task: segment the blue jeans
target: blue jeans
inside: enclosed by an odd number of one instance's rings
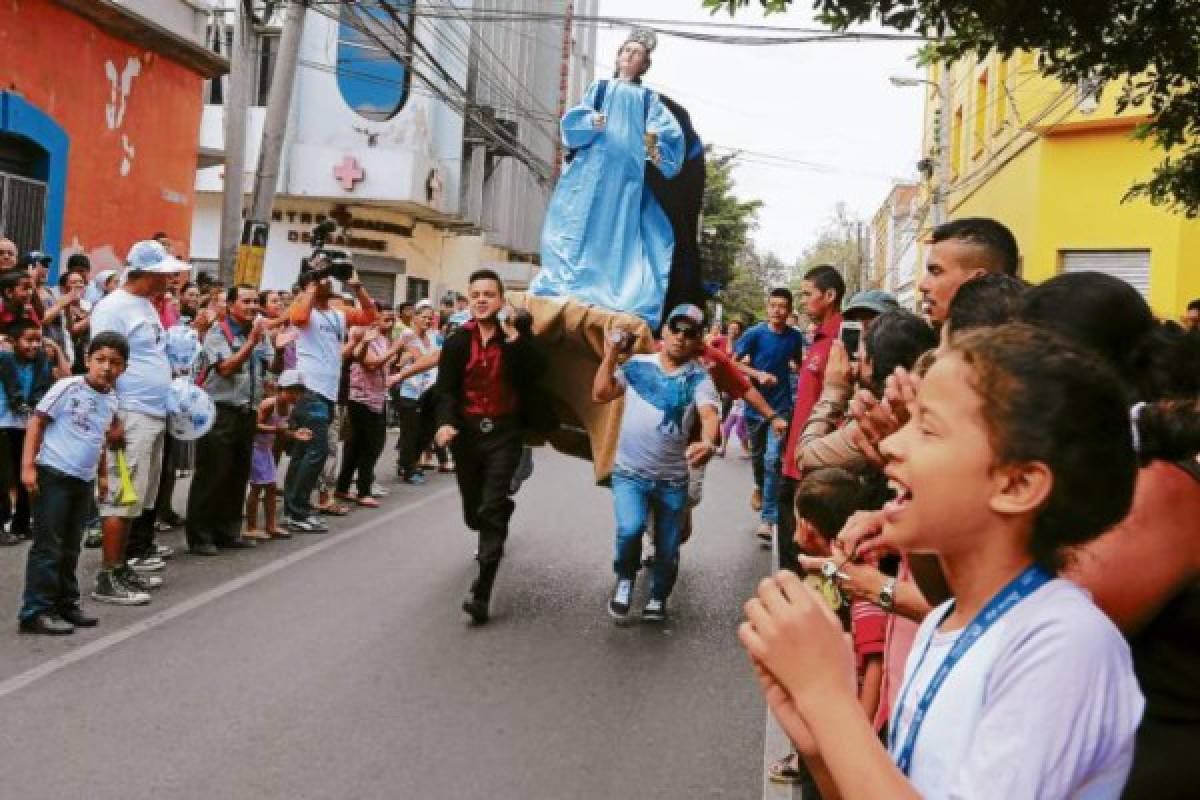
[[[651,590],[651,597],[665,601],[672,591],[677,576],[681,533],[688,500],[688,480],[656,480],[639,477],[626,472],[614,471],[611,480],[617,531],[614,570],[619,578],[633,580],[640,566],[642,536],[646,528],[649,515],[653,511],[656,531],[656,547]]]
[[[288,519],[301,520],[314,515],[311,496],[324,469],[329,450],[328,432],[333,416],[334,405],[330,400],[311,390],[306,390],[294,408],[290,417],[291,429],[308,428],[313,435],[309,442],[293,441],[290,453],[290,459],[284,482],[284,514]]]
[[[38,492],[33,498],[32,518],[33,541],[27,557],[25,589],[19,619],[26,620],[43,613],[58,611],[77,606],[80,598],[76,569],[80,551],[84,519],[88,514],[94,494],[94,484],[51,468],[38,466]]]
[[[761,417],[747,417],[751,444],[751,454],[755,470],[756,483],[762,491],[761,521],[775,525],[778,521],[778,503],[780,487],[782,451],[786,440],[776,435],[768,421]]]

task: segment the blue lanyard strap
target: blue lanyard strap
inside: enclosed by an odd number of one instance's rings
[[[981,610],[963,631],[935,673],[918,702],[908,729],[904,744],[897,757],[897,765],[905,775],[909,774],[917,736],[932,703],[951,671],[970,649],[992,626],[999,619],[1023,600],[1054,577],[1051,573],[1036,565],[1031,565],[996,594]],[[889,749],[895,750],[896,732],[907,695],[927,656],[936,630],[953,610],[953,603],[946,610],[928,639],[903,693],[898,700],[893,717],[894,724],[889,735]]]

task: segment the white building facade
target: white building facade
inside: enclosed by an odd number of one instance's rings
[[[349,251],[371,295],[385,302],[412,301],[465,289],[466,276],[481,265],[496,268],[516,288],[527,284],[535,269],[542,221],[559,157],[557,120],[564,107],[577,102],[593,73],[594,27],[572,25],[573,14],[595,15],[597,0],[525,0],[498,2],[447,0],[430,3],[355,3],[311,5],[306,13],[262,279],[263,288],[291,287],[302,259],[311,252],[310,230],[328,217],[338,222],[338,232],[326,245]],[[191,255],[200,268],[215,272],[219,249],[223,167],[199,169]],[[247,125],[246,173],[242,177],[248,205],[262,132],[271,56],[278,44],[278,30],[269,26],[255,37],[256,67]],[[216,103],[205,106],[201,148],[218,153],[223,147],[224,107]]]
[[[874,216],[872,223],[872,257],[870,286],[885,289],[893,294],[904,309],[917,310],[919,300],[915,285],[919,243],[917,239],[921,229],[921,218],[916,184],[897,183]]]

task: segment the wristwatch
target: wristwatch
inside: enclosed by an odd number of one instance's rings
[[[890,613],[894,611],[895,603],[895,591],[897,580],[895,577],[890,577],[884,584],[879,593],[878,605],[883,610]]]

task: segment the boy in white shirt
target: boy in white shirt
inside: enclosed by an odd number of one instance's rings
[[[30,417],[21,464],[21,481],[33,500],[33,543],[28,554],[25,589],[18,625],[21,633],[70,634],[77,627],[93,627],[98,621],[84,612],[79,605],[80,596],[76,573],[84,522],[96,490],[94,484],[99,474],[99,495],[106,495],[105,439],[116,415],[118,403],[114,387],[117,378],[124,370],[129,354],[128,342],[119,334],[108,332],[96,335],[89,344],[86,375],[62,378],[46,393]]]

